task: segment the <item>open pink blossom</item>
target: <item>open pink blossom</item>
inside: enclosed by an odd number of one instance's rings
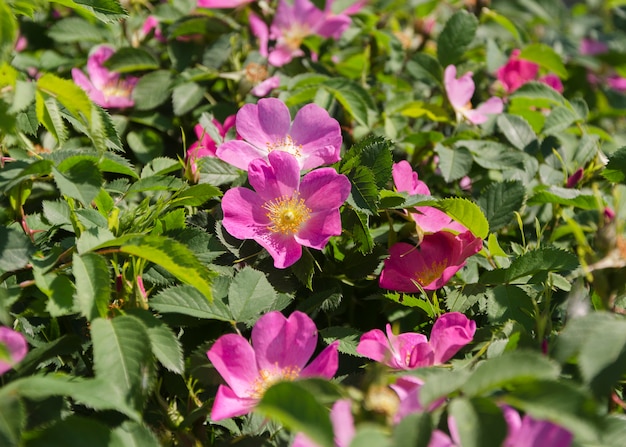
[[[2,375],[12,368],[26,356],[28,349],[27,342],[22,334],[7,327],[0,326],[0,375]]]
[[[352,403],[350,399],[342,399],[335,402],[330,412],[330,419],[333,427],[334,435],[334,445],[337,447],[348,447],[355,434],[354,419],[351,410]],[[302,433],[298,433],[295,438],[292,447],[320,447],[314,442]]]
[[[252,344],[239,334],[227,334],[220,337],[207,353],[208,358],[225,381],[227,385],[220,385],[211,412],[211,419],[216,421],[246,414],[252,410],[268,388],[279,381],[292,381],[299,378],[310,377],[332,378],[338,369],[338,340],[328,346],[312,361],[308,363],[317,346],[318,333],[314,322],[304,313],[295,310],[287,319],[280,312],[272,311],[259,318],[252,330],[251,339]]]
[[[448,65],[444,72],[444,84],[448,98],[457,115],[464,117],[473,124],[481,124],[487,121],[488,115],[501,113],[503,109],[503,103],[501,98],[495,97],[490,98],[473,109],[471,104],[471,100],[475,90],[475,85],[472,76],[472,72],[468,72],[456,79],[457,71],[456,66],[452,65]]]
[[[433,233],[445,229],[451,230],[455,232],[462,232],[467,231],[466,227],[455,221],[445,213],[433,207],[427,206],[418,206],[415,213],[410,213],[411,217],[415,222],[422,234]],[[397,192],[407,192],[408,194],[431,195],[428,186],[423,182],[418,179],[418,174],[414,171],[406,159],[394,164],[392,168],[392,175]]]
[[[326,1],[326,9],[323,11],[319,9],[309,0],[294,0],[290,2],[283,0],[279,0],[275,16],[269,28],[261,19],[254,15],[250,14],[250,23],[252,31],[260,40],[260,52],[263,56],[268,57],[268,62],[274,66],[281,66],[286,64],[294,58],[304,54],[300,47],[304,39],[311,35],[317,35],[327,38],[338,39],[349,26],[351,22],[348,13],[336,14],[331,13],[332,0]],[[271,42],[275,42],[271,48],[267,45]],[[349,13],[356,10],[352,8]]]
[[[374,329],[362,335],[356,350],[359,354],[398,370],[407,370],[441,364],[447,361],[472,340],[476,330],[476,323],[457,311],[441,315],[432,326],[430,341],[422,334],[410,332],[394,335],[389,324],[386,325],[386,336],[380,329]]]
[[[539,69],[539,65],[531,61],[526,60],[519,58],[520,52],[519,48],[512,51],[507,63],[499,68],[496,73],[498,79],[508,93],[512,93],[527,82],[537,80],[546,84],[558,91],[563,93],[563,85],[559,77],[554,74],[549,74],[537,79]]]
[[[301,170],[309,170],[325,164],[332,164],[339,160],[342,141],[340,125],[336,120],[330,117],[327,111],[315,104],[307,104],[297,112],[292,123],[288,107],[280,100],[275,98],[262,98],[255,104],[246,104],[237,112],[236,119],[237,134],[243,139],[227,141],[218,147],[216,153],[217,157],[243,170],[247,170],[251,161],[260,158],[267,160],[269,152],[282,151],[292,154],[298,162]]]
[[[253,239],[266,249],[274,259],[274,267],[285,268],[295,263],[302,256],[302,246],[323,250],[330,237],[341,234],[341,222],[339,208],[345,201],[350,193],[351,185],[347,177],[330,168],[322,168],[309,172],[300,180],[300,168],[295,157],[288,152],[274,151],[268,155],[268,161],[257,159],[251,162],[248,171],[249,182],[256,192],[243,187],[228,189],[222,200],[222,207],[224,215],[223,225],[230,234],[239,239]]]
[[[192,143],[187,151],[186,158],[191,167],[192,173],[196,173],[197,167],[196,162],[198,158],[207,157],[215,157],[216,155],[217,144],[211,137],[201,124],[197,124],[194,128],[194,131],[199,141]],[[227,133],[235,124],[235,115],[231,115],[226,117],[223,124],[214,118],[212,121],[218,132],[220,137],[224,138]]]
[[[86,92],[93,102],[105,108],[122,108],[131,107],[135,104],[132,95],[132,91],[140,78],[130,76],[123,79],[119,73],[111,71],[104,66],[105,61],[109,59],[116,51],[111,47],[106,45],[101,45],[89,55],[87,63],[87,76],[78,68],[72,68],[72,75],[74,82]]]
[[[466,259],[482,249],[482,240],[476,237],[469,231],[464,232],[456,235],[446,231],[440,231],[435,233],[425,235],[420,245],[416,246],[406,243],[396,243],[389,249],[390,255],[386,260],[379,281],[380,287],[392,290],[411,293],[420,291],[420,288],[427,290],[435,290],[444,286],[466,263]]]
[[[555,447],[569,447],[573,441],[573,437],[571,433],[565,429],[549,421],[541,420],[536,420],[527,414],[521,417],[517,411],[505,405],[502,409],[508,428],[507,436],[502,447],[542,447],[546,446]]]

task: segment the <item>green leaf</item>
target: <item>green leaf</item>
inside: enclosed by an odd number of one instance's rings
[[[547,134],[552,134],[557,133],[566,129],[579,119],[572,110],[563,106],[558,106],[553,109],[545,120],[544,131]]]
[[[432,432],[432,425],[431,416],[426,412],[421,413],[414,413],[404,417],[395,427],[393,431],[393,443],[394,447],[428,447]]]
[[[533,144],[537,144],[537,136],[531,127],[525,119],[519,116],[504,113],[497,116],[497,124],[500,130],[511,144],[519,150],[525,150]]]
[[[478,396],[513,386],[519,383],[530,382],[537,380],[556,380],[560,372],[560,366],[540,353],[533,351],[513,351],[502,356],[486,360],[478,365],[461,389],[466,396]]]
[[[360,424],[356,429],[356,433],[350,442],[349,447],[360,447],[364,446],[371,447],[391,447],[392,445],[387,432],[380,425],[368,424]]]
[[[166,288],[150,298],[149,303],[150,307],[161,313],[177,313],[203,319],[215,319],[225,321],[231,321],[234,319],[230,312],[229,308],[220,300],[216,299],[212,302],[209,302],[206,297],[195,288],[187,285]]]
[[[301,432],[322,447],[334,447],[334,436],[328,410],[316,400],[315,396],[296,382],[280,382],[270,387],[265,393],[255,409],[268,417],[273,418],[293,432]]]
[[[484,210],[489,223],[490,231],[494,232],[507,225],[514,217],[514,212],[520,211],[524,203],[526,190],[523,184],[519,181],[510,181],[508,182],[492,183],[482,192],[477,202],[480,207]]]
[[[320,330],[320,334],[324,342],[328,345],[339,339],[339,345],[338,350],[342,353],[358,357],[362,357],[356,350],[362,334],[360,331],[349,327],[335,327],[329,327]]]
[[[150,345],[150,339],[144,326],[131,316],[119,316],[110,320],[98,318],[91,322],[91,332],[93,347],[94,366],[96,377],[108,382],[125,395],[132,407],[140,409],[151,385],[146,378],[153,374],[154,362],[151,350],[145,348]]]
[[[400,293],[396,292],[390,292],[385,294],[385,297],[403,306],[410,307],[416,307],[420,309],[426,313],[430,317],[435,317],[437,312],[432,303],[428,300],[409,294]]]
[[[177,116],[181,116],[195,108],[200,102],[204,98],[205,90],[202,86],[194,82],[189,82],[182,84],[175,87],[172,92],[172,101],[174,113]]]
[[[145,128],[138,131],[132,131],[128,133],[127,138],[128,144],[136,157],[143,163],[148,163],[153,159],[162,155],[164,146],[162,138],[160,134],[152,129],[147,129]]]
[[[110,429],[102,423],[92,418],[74,415],[69,415],[68,417],[36,433],[34,437],[28,440],[25,444],[26,447],[77,447],[87,445],[94,447],[108,447],[114,445],[110,443]]]
[[[566,188],[554,186],[551,186],[546,189],[542,189],[535,193],[528,201],[528,205],[533,205],[549,203],[575,207],[588,210],[595,210],[599,208],[599,205],[594,195],[586,194],[579,190],[571,188]]]
[[[446,398],[460,389],[467,379],[470,374],[468,370],[456,370],[438,369],[430,372],[427,376],[424,384],[419,391],[421,405],[429,406],[441,399]]]
[[[161,445],[153,432],[146,426],[133,421],[124,421],[123,423],[112,430],[112,443],[108,444],[108,447],[160,447]]]
[[[194,185],[180,192],[171,202],[172,206],[199,206],[211,199],[223,195],[220,189],[214,186],[207,184],[197,184],[199,185]]]
[[[59,43],[92,42],[96,44],[106,40],[106,33],[95,23],[91,23],[84,19],[79,17],[67,17],[53,22],[47,31],[47,35]]]
[[[188,247],[175,240],[163,236],[145,235],[129,235],[101,244],[97,249],[119,246],[120,252],[132,255],[154,263],[164,268],[184,283],[194,286],[210,301],[212,297],[211,282],[214,275],[206,266],[202,264]]]
[[[26,415],[24,407],[21,401],[15,394],[3,393],[0,390],[0,445],[7,447],[17,447],[21,445],[21,433],[23,432],[26,421]]]
[[[458,197],[453,197],[440,200],[434,206],[447,214],[455,220],[467,227],[475,236],[485,239],[489,232],[489,224],[486,217],[478,206],[474,203],[466,199]]]
[[[159,68],[158,60],[150,53],[140,48],[127,47],[123,47],[118,49],[103,64],[105,67],[112,71],[120,73],[125,73],[144,70],[155,70]]]
[[[457,63],[474,39],[478,25],[478,21],[476,17],[464,10],[460,10],[453,15],[446,23],[437,40],[437,58],[443,67]]]
[[[534,307],[533,301],[528,292],[517,286],[504,284],[486,290],[486,311],[490,322],[502,324],[510,320],[514,320],[526,328],[530,331],[534,329],[536,323],[533,317]]]
[[[473,157],[469,150],[464,147],[460,147],[455,149],[451,149],[441,144],[437,144],[435,149],[439,157],[439,167],[443,177],[446,182],[451,182],[459,179],[468,174],[473,162]]]
[[[492,20],[497,23],[509,32],[516,41],[519,47],[522,43],[522,39],[518,29],[513,22],[506,17],[486,7],[481,10],[481,17],[487,18]]]
[[[90,160],[80,160],[62,172],[53,166],[52,171],[55,182],[63,195],[79,200],[84,206],[89,206],[94,199],[99,195],[103,180],[101,173],[95,163]]]
[[[555,52],[553,48],[545,44],[539,43],[535,43],[527,46],[520,51],[519,58],[522,59],[532,61],[548,71],[553,73],[563,79],[568,79],[568,73],[560,56]]]
[[[369,230],[369,217],[366,213],[350,208],[346,208],[342,214],[342,227],[351,231],[353,239],[357,249],[360,253],[367,254],[372,252],[374,247],[374,242],[371,234]]]
[[[185,184],[181,179],[172,176],[158,175],[143,178],[132,184],[128,190],[126,195],[128,196],[132,194],[149,191],[177,191],[183,188]]]
[[[490,400],[479,398],[468,399],[466,398],[457,398],[450,403],[449,410],[450,415],[455,421],[460,440],[460,444],[464,447],[501,447],[502,444],[507,434],[507,426],[501,411],[495,403]]]
[[[158,70],[141,77],[133,90],[132,96],[135,102],[135,108],[138,110],[149,110],[158,106],[164,102],[169,98],[170,94],[172,78],[170,72],[163,70]]]
[[[38,121],[43,124],[46,129],[50,132],[59,143],[64,142],[67,138],[67,131],[66,126],[62,118],[59,106],[56,100],[50,97],[47,97],[37,90],[36,95],[36,113]]]
[[[615,151],[609,156],[609,160],[604,169],[601,173],[603,177],[612,182],[617,183],[625,183],[626,177],[626,146],[624,146]]]
[[[417,80],[427,80],[436,85],[441,85],[441,81],[443,77],[443,71],[439,61],[426,53],[416,52],[408,62],[406,66],[407,72]]]
[[[182,347],[176,336],[170,327],[151,313],[142,309],[132,309],[128,314],[138,319],[144,324],[149,338],[152,351],[160,363],[167,369],[178,374],[184,373],[184,361]]]
[[[50,73],[46,73],[37,80],[37,86],[38,92],[43,92],[47,95],[56,99],[60,103],[77,119],[91,125],[92,109],[92,103],[84,90],[79,87],[72,81],[60,78]]]
[[[485,272],[481,277],[479,282],[482,284],[494,284],[509,283],[521,278],[534,275],[539,272],[566,272],[575,269],[579,264],[578,258],[570,252],[553,247],[544,247],[525,253],[513,260],[510,266],[505,269],[497,269]]]
[[[348,203],[361,212],[370,215],[374,214],[377,210],[379,195],[379,191],[376,185],[376,180],[374,174],[371,169],[365,166],[357,166],[347,174],[352,186],[350,195],[348,199]]]
[[[361,126],[369,127],[368,111],[375,111],[376,109],[373,100],[368,92],[358,84],[350,80],[343,78],[332,78],[323,82],[320,86],[329,92]]]
[[[203,157],[197,161],[198,169],[200,176],[199,182],[217,186],[234,182],[242,175],[242,171],[235,167],[217,158],[209,157]]]
[[[4,0],[0,0],[0,63],[7,62],[9,61],[9,57],[14,47],[15,42],[17,38],[18,25],[12,10]]]
[[[541,102],[545,102],[547,104],[558,105],[562,105],[566,102],[563,96],[558,92],[556,90],[545,84],[537,81],[531,81],[524,84],[511,95],[513,102],[516,98],[530,100],[530,104],[534,104],[538,107],[542,106]]]
[[[116,22],[128,15],[117,0],[51,0],[51,2],[60,4],[79,11],[82,12],[87,12],[103,22],[110,23]]]
[[[6,272],[18,270],[24,267],[29,263],[31,255],[35,252],[35,248],[31,240],[20,229],[13,227],[9,227],[2,225],[0,228],[0,271]]]
[[[79,255],[75,253],[73,256],[73,271],[76,287],[76,298],[80,311],[87,319],[92,320],[98,317],[106,317],[108,310],[108,306],[111,299],[110,274],[106,258],[94,253],[90,253]]]
[[[230,285],[228,297],[229,305],[233,318],[239,322],[248,322],[253,323],[261,314],[270,309],[272,305],[276,300],[277,294],[263,273],[248,266],[238,272]]]

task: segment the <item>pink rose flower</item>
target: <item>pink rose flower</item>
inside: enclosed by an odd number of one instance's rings
[[[350,17],[346,14],[354,12],[359,8],[352,9],[347,13],[335,14],[331,13],[332,0],[326,1],[326,9],[323,11],[319,9],[309,0],[295,0],[291,3],[284,0],[279,0],[275,16],[269,30],[265,23],[254,14],[250,14],[250,22],[252,33],[260,39],[260,54],[268,58],[268,62],[274,66],[281,66],[286,64],[296,57],[302,56],[304,52],[299,48],[306,36],[317,35],[327,38],[338,39],[349,26],[351,22]],[[272,48],[268,47],[270,41],[275,42]]]
[[[524,84],[530,81],[537,80],[553,88],[559,92],[563,93],[563,86],[559,77],[554,74],[549,74],[537,79],[539,68],[539,64],[519,58],[520,52],[519,48],[512,51],[507,63],[498,69],[496,74],[498,79],[502,84],[508,93],[512,93]]]
[[[186,158],[191,168],[192,174],[194,174],[197,170],[196,162],[198,158],[207,157],[215,157],[216,155],[217,144],[210,136],[200,123],[194,127],[194,131],[199,141],[192,143],[187,151]],[[225,118],[223,125],[218,120],[214,119],[212,121],[219,133],[220,137],[224,138],[229,130],[235,125],[235,116],[232,115]]]
[[[419,247],[406,243],[396,243],[389,249],[390,255],[386,260],[379,281],[380,287],[392,290],[411,293],[420,291],[420,287],[425,290],[435,290],[444,286],[465,264],[467,258],[481,250],[483,241],[468,231],[456,235],[446,231],[440,231],[435,233],[425,235]]]
[[[197,0],[197,6],[201,8],[212,8],[216,9],[229,8],[234,8],[245,5],[255,0]]]
[[[336,447],[348,447],[355,434],[354,419],[351,410],[352,403],[350,399],[342,399],[335,402],[330,412],[330,417],[334,433],[334,443]],[[295,438],[292,447],[320,447],[302,433],[298,433]]]
[[[159,21],[156,17],[151,15],[147,17],[142,27],[141,33],[144,38],[150,34],[150,32],[154,31],[154,36],[158,41],[165,44],[167,40],[161,31]]]
[[[457,311],[441,315],[434,324],[429,341],[423,334],[409,332],[397,335],[393,335],[390,324],[386,324],[386,336],[378,329],[371,330],[362,335],[356,350],[359,354],[398,370],[408,370],[441,364],[447,361],[472,340],[476,329],[476,323]]]
[[[236,130],[242,139],[228,141],[218,147],[216,153],[217,157],[243,170],[247,170],[250,162],[258,158],[268,160],[268,154],[274,151],[287,152],[295,156],[302,170],[309,170],[325,164],[332,164],[339,160],[342,141],[340,125],[336,120],[330,117],[327,111],[315,104],[307,104],[298,111],[292,124],[289,110],[283,102],[275,98],[259,99],[258,104],[246,104],[236,114]]]
[[[280,85],[280,76],[272,76],[259,83],[259,84],[252,88],[250,93],[255,96],[260,97],[264,97],[268,95],[272,90],[278,88]]]
[[[133,106],[132,92],[139,78],[135,77],[130,77],[122,78],[120,74],[110,71],[104,66],[104,62],[114,54],[115,50],[111,46],[102,45],[92,52],[87,61],[87,68],[88,78],[80,69],[74,68],[71,71],[74,82],[88,94],[91,100],[102,107],[109,108],[124,108]]]
[[[476,109],[472,109],[471,100],[475,90],[475,85],[472,76],[472,72],[468,72],[456,79],[457,70],[454,65],[448,65],[444,72],[444,84],[448,98],[457,115],[464,117],[473,124],[481,124],[487,121],[488,115],[501,113],[503,110],[503,103],[501,98],[493,97],[482,103]]]
[[[581,55],[587,55],[591,56],[606,53],[609,49],[607,44],[603,42],[588,38],[583,38],[581,41],[579,50]]]
[[[0,376],[2,375],[12,368],[26,356],[28,349],[27,342],[22,334],[7,327],[0,326]]]
[[[302,246],[322,250],[331,237],[342,233],[339,209],[350,193],[351,185],[347,177],[337,173],[333,168],[322,168],[309,172],[300,180],[300,168],[295,156],[283,151],[273,151],[268,154],[268,161],[257,159],[251,162],[248,171],[249,182],[256,192],[243,187],[228,189],[222,200],[222,207],[224,215],[223,225],[230,234],[239,239],[253,239],[267,250],[273,258],[275,268],[286,268],[295,263],[302,256]]]
[[[295,310],[287,319],[280,312],[272,311],[259,318],[252,330],[251,338],[252,344],[239,334],[227,334],[220,337],[207,353],[208,358],[225,381],[227,385],[220,385],[211,412],[211,419],[216,421],[246,414],[252,411],[267,389],[273,384],[280,381],[292,381],[302,377],[319,377],[331,379],[338,369],[338,340],[328,346],[312,361],[308,363],[316,348],[318,333],[314,322],[304,313]]]
[[[446,229],[456,232],[462,232],[467,231],[466,227],[455,221],[445,213],[433,207],[427,206],[420,206],[415,207],[416,213],[410,213],[410,215],[423,234],[430,233],[434,233]],[[418,179],[418,174],[412,170],[411,166],[406,159],[394,164],[392,168],[392,175],[397,192],[407,192],[408,194],[431,195],[428,186],[423,182]]]

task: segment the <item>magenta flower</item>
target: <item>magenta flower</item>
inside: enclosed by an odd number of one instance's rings
[[[149,35],[154,30],[154,36],[158,41],[165,44],[167,40],[163,34],[160,28],[160,24],[158,18],[151,15],[146,18],[142,27],[141,34],[144,38]]]
[[[563,86],[559,77],[553,74],[549,74],[537,79],[539,69],[539,65],[533,62],[519,58],[520,52],[519,48],[512,51],[507,63],[497,70],[497,77],[504,87],[507,93],[512,93],[524,84],[530,81],[537,80],[546,84],[558,91],[563,93]]]
[[[251,89],[250,93],[255,96],[260,97],[264,97],[268,95],[272,91],[280,86],[280,76],[272,76],[262,81]]]
[[[187,151],[186,158],[191,168],[192,173],[196,173],[197,167],[196,162],[198,158],[207,157],[215,157],[216,155],[217,144],[210,136],[200,123],[194,127],[194,131],[199,141],[192,143]],[[225,118],[223,125],[218,120],[214,119],[212,121],[219,133],[220,137],[224,138],[229,130],[235,125],[235,116],[232,115]]]
[[[360,354],[395,369],[406,370],[436,365],[444,363],[454,356],[458,351],[472,340],[476,329],[476,323],[459,312],[451,312],[443,315],[434,323],[429,341],[423,334],[413,333],[406,333],[394,335],[389,324],[386,325],[386,336],[378,329],[371,330],[362,335],[356,350]]]
[[[227,334],[220,337],[206,354],[227,385],[220,385],[211,412],[211,419],[215,421],[247,414],[252,410],[268,388],[273,384],[280,381],[292,381],[302,377],[313,377],[332,378],[338,367],[338,341],[334,342],[323,350],[314,360],[307,365],[316,348],[318,333],[314,322],[304,313],[295,310],[287,319],[280,312],[272,311],[260,317],[253,328],[251,336],[252,346],[245,338],[238,334]]]
[[[212,8],[216,9],[229,8],[234,8],[245,5],[255,0],[197,0],[197,6],[201,8]]]
[[[268,62],[274,66],[281,66],[304,54],[300,47],[306,36],[317,35],[327,38],[338,39],[349,26],[351,21],[347,13],[337,14],[331,13],[332,1],[327,1],[325,11],[319,10],[310,0],[295,0],[291,3],[284,0],[279,1],[274,19],[269,28],[261,19],[254,15],[250,14],[250,23],[253,34],[260,39],[260,54],[268,58]],[[270,41],[275,42],[271,50],[268,45]],[[356,12],[352,10],[347,12]]]
[[[446,229],[456,232],[466,232],[467,228],[454,220],[444,212],[429,206],[418,206],[415,213],[410,213],[410,215],[423,234],[428,233],[434,233]],[[407,192],[408,194],[431,195],[428,186],[423,182],[418,179],[418,174],[412,170],[411,166],[406,159],[394,164],[392,168],[392,175],[397,192]]]
[[[539,78],[538,81],[543,83],[549,86],[560,93],[563,93],[564,89],[564,87],[561,80],[557,75],[551,73],[546,75]]]
[[[607,44],[603,42],[593,39],[587,38],[583,38],[581,41],[579,50],[581,55],[589,55],[591,56],[606,53],[609,49]]]
[[[493,97],[482,103],[476,109],[472,109],[471,100],[475,90],[475,85],[472,76],[472,72],[468,72],[456,79],[457,70],[454,65],[448,65],[444,72],[444,84],[448,98],[458,117],[464,117],[473,124],[481,124],[487,121],[488,115],[501,113],[503,109],[503,103],[501,98]]]
[[[27,342],[22,334],[7,327],[0,326],[0,374],[1,376],[22,360],[26,356],[28,349]]]
[[[132,98],[132,91],[140,78],[134,77],[122,78],[120,74],[110,71],[104,66],[104,62],[114,54],[115,50],[111,46],[102,45],[92,52],[87,61],[87,69],[88,77],[80,70],[76,68],[72,68],[72,75],[74,82],[88,94],[91,100],[102,107],[109,108],[120,108],[131,107],[135,104]]]
[[[551,422],[543,420],[536,420],[527,414],[522,418],[517,411],[510,407],[506,406],[502,408],[504,417],[508,426],[508,432],[507,437],[504,442],[503,447],[541,447],[545,446],[558,447],[568,447],[572,444],[573,437],[571,433],[563,428]]]
[[[386,260],[379,281],[380,287],[392,290],[411,293],[423,290],[435,290],[444,286],[465,264],[467,258],[481,250],[483,241],[468,231],[456,235],[446,231],[440,231],[435,233],[425,235],[420,245],[416,246],[406,243],[396,243],[389,249],[390,255]]]
[[[330,417],[334,433],[334,443],[336,447],[348,447],[355,433],[354,419],[351,410],[352,402],[348,399],[342,399],[335,402],[330,413]],[[320,447],[302,433],[298,433],[295,438],[292,447]]]
[[[253,239],[266,249],[274,259],[274,267],[285,268],[295,263],[302,256],[302,246],[322,250],[332,236],[341,234],[341,223],[339,209],[350,193],[351,185],[347,177],[337,173],[333,168],[322,168],[309,172],[300,180],[300,168],[295,156],[283,151],[272,151],[268,156],[268,161],[257,159],[251,162],[248,171],[249,182],[256,192],[243,187],[228,189],[222,200],[222,207],[224,215],[223,225],[230,234],[240,239]]]
[[[292,123],[288,107],[277,98],[259,99],[258,104],[246,104],[236,114],[236,130],[243,140],[232,140],[224,143],[218,147],[216,153],[217,157],[245,171],[252,160],[260,158],[267,160],[268,154],[274,151],[288,152],[296,157],[301,170],[309,170],[325,164],[332,164],[339,160],[342,141],[341,131],[339,123],[329,116],[328,112],[315,104],[304,105],[297,113]]]

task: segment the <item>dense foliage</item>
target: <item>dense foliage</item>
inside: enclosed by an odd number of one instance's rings
[[[626,1],[295,0],[0,0],[0,446],[143,446],[260,445],[271,446],[623,446],[626,433],[624,378],[626,371],[626,146]]]

